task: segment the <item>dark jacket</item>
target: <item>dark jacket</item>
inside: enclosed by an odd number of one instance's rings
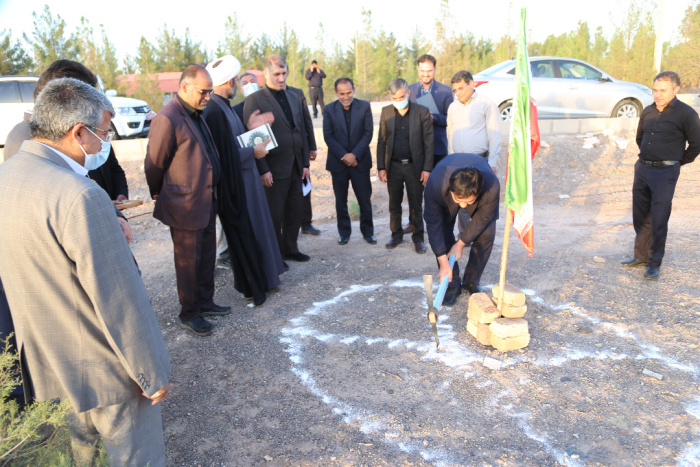
[[[434,140],[434,154],[439,155],[448,155],[448,149],[446,132],[447,120],[447,112],[450,105],[454,100],[452,89],[447,85],[434,81],[431,94],[440,113],[432,113],[433,118]],[[421,90],[422,84],[420,82],[409,85],[410,95],[409,101],[416,102],[417,98],[421,96]]]
[[[343,107],[340,101],[335,101],[323,108],[323,132],[328,151],[326,166],[326,170],[333,172],[339,172],[344,170],[348,167],[340,160],[345,154],[351,153],[356,156],[358,164],[357,169],[363,171],[369,171],[372,166],[372,156],[369,146],[373,136],[373,120],[369,101],[354,99],[351,105],[351,120],[349,140]]]
[[[413,103],[409,103],[409,121],[410,147],[413,164],[418,179],[423,171],[431,172],[433,168],[433,138],[433,126],[429,111],[426,107]],[[377,146],[377,170],[385,170],[389,172],[394,140],[396,108],[390,104],[382,109]]]
[[[267,86],[263,87],[246,98],[244,108],[244,123],[247,127],[248,121],[253,111],[258,110],[262,113],[273,112],[274,120],[271,128],[279,146],[270,151],[267,156],[256,161],[260,175],[271,171],[273,178],[282,179],[288,178],[295,174],[301,177],[303,168],[309,168],[309,141],[307,137],[306,125],[300,99],[296,91],[288,90],[280,92],[285,92],[293,115],[294,130],[289,124],[282,108]]]
[[[486,160],[479,155],[456,153],[443,158],[436,166],[432,172],[425,187],[424,196],[425,203],[424,218],[431,248],[437,257],[447,253],[448,249],[445,243],[444,226],[445,222],[449,222],[453,226],[460,207],[452,198],[449,188],[449,179],[455,170],[465,167],[473,167],[479,170],[483,177],[483,185],[475,203],[468,206],[465,210],[472,219],[460,237],[463,242],[468,245],[481,234],[488,225],[499,217],[500,182]]]
[[[144,165],[145,174],[151,196],[159,195],[155,205],[153,216],[168,226],[183,229],[196,230],[205,228],[209,222],[213,190],[212,181],[212,164],[193,121],[176,97],[161,110],[152,122]]]

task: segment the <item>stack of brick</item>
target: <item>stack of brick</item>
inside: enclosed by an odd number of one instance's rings
[[[524,348],[529,344],[530,338],[527,321],[523,317],[527,311],[525,303],[525,294],[516,287],[507,283],[504,288],[504,296],[500,311],[497,306],[500,289],[498,285],[493,287],[493,300],[485,293],[472,294],[469,299],[468,312],[467,331],[483,345],[492,346],[502,352]]]

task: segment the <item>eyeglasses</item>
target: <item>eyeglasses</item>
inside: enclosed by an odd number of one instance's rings
[[[459,91],[462,91],[470,85],[466,83],[463,85],[453,89],[453,94],[455,94]]]
[[[202,97],[209,96],[214,92],[214,89],[203,90],[196,87],[192,85],[192,87],[200,93]]]
[[[91,130],[99,132],[105,135],[107,139],[103,141],[107,142],[110,142],[113,138],[115,136],[115,132],[111,130],[105,130],[95,127],[91,127],[86,125],[87,128]]]

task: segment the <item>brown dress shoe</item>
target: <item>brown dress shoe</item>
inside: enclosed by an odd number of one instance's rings
[[[418,241],[414,243],[414,245],[416,253],[421,254],[427,253],[426,252],[426,247],[423,241]]]

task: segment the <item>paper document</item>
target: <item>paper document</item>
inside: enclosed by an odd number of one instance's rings
[[[307,196],[312,190],[312,186],[310,180],[310,178],[304,178],[302,182],[302,192],[303,196]]]
[[[251,147],[261,143],[269,139],[271,141],[265,147],[268,151],[277,147],[279,147],[269,124],[266,124],[242,134],[237,137],[237,140],[242,148],[245,147]]]
[[[428,93],[417,98],[416,101],[417,103],[426,107],[430,110],[431,113],[438,114],[440,113],[434,100],[432,94]]]

